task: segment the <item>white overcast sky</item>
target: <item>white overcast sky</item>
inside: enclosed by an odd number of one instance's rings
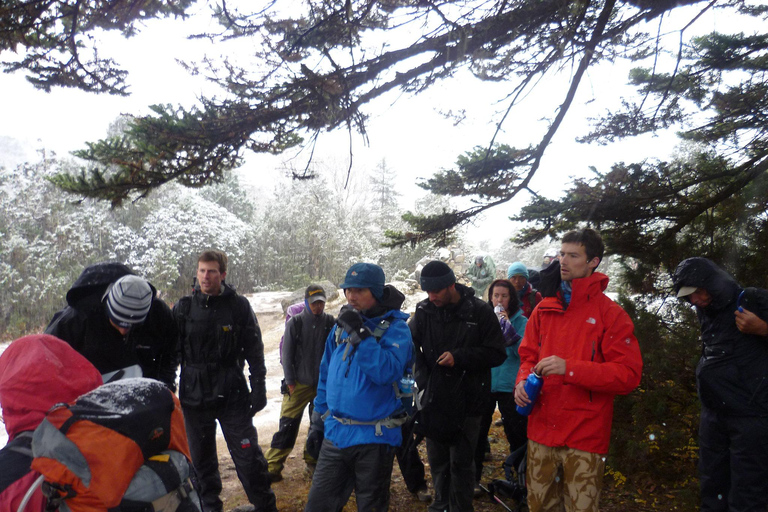
[[[200,79],[191,77],[174,61],[176,57],[194,58],[204,55],[217,56],[228,49],[203,40],[189,41],[184,36],[194,30],[190,22],[159,20],[145,26],[139,36],[126,40],[116,36],[107,36],[102,47],[130,72],[131,96],[124,98],[96,95],[68,89],[46,93],[32,88],[21,73],[0,75],[0,89],[4,98],[0,110],[0,136],[18,140],[28,148],[51,148],[61,155],[103,137],[110,123],[122,113],[143,114],[150,104],[167,103],[191,106],[208,85]],[[397,171],[400,179],[397,186],[403,195],[401,207],[411,208],[413,200],[424,192],[414,184],[418,178],[427,178],[440,169],[451,167],[460,153],[478,145],[487,145],[495,128],[494,122],[507,105],[492,103],[504,95],[504,85],[483,83],[466,74],[433,86],[427,93],[415,96],[392,94],[367,106],[369,145],[365,146],[358,135],[353,138],[354,172],[367,172],[385,157],[389,167]],[[619,105],[620,91],[632,92],[626,86],[629,63],[598,65],[589,71],[563,124],[548,150],[532,187],[538,193],[551,197],[559,196],[571,177],[588,175],[590,165],[606,171],[616,161],[632,162],[651,157],[666,158],[677,142],[672,133],[621,142],[607,147],[576,144],[573,138],[588,131],[588,117],[600,115],[607,107]],[[538,140],[565,96],[567,84],[563,78],[553,77],[536,87],[522,105],[514,108],[496,142],[522,147]],[[287,158],[248,154],[243,173],[258,184],[268,183]],[[343,162],[349,152],[347,134],[337,132],[321,137],[316,158]],[[523,195],[489,213],[494,218],[502,218],[515,212],[530,199]],[[467,109],[468,118],[457,127],[441,116],[440,111],[457,110]],[[719,29],[717,16],[711,16],[697,25],[699,33]],[[670,44],[676,45],[678,39],[670,38]],[[480,220],[479,225],[496,224]],[[656,30],[656,22],[646,30]]]

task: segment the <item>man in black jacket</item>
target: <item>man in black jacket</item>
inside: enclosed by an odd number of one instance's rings
[[[238,475],[248,498],[258,512],[272,512],[277,510],[267,471],[267,463],[260,448],[252,417],[266,406],[265,368],[261,332],[249,302],[224,282],[227,268],[227,257],[222,251],[206,250],[198,257],[197,285],[193,294],[180,299],[174,308],[174,315],[178,322],[182,363],[179,397],[182,405],[192,459],[200,484],[200,495],[205,512],[221,512],[223,504],[219,496],[222,489],[216,444],[216,421],[218,420]],[[244,361],[249,363],[251,392],[249,391],[244,372]]]
[[[157,295],[155,288],[145,280],[137,276],[124,264],[115,262],[103,262],[86,267],[66,295],[68,306],[55,314],[44,332],[64,340],[85,357],[103,374],[105,382],[113,378],[142,376],[159,380],[175,392],[176,388],[176,346],[178,335],[171,310]]]
[[[432,474],[435,496],[429,511],[471,512],[475,480],[473,459],[480,426],[482,406],[490,392],[490,369],[503,363],[506,358],[503,338],[498,320],[490,305],[476,297],[473,289],[456,283],[454,272],[443,262],[431,261],[421,271],[420,284],[429,297],[418,304],[410,326],[415,347],[416,379],[419,389],[425,389],[421,402],[423,409],[417,417],[415,429],[427,436],[427,452]]]
[[[698,394],[702,404],[699,433],[700,439],[699,465],[702,511],[765,511],[768,504],[768,291],[755,288],[743,288],[728,274],[707,258],[695,257],[681,261],[672,277],[676,295],[694,305],[701,327],[702,355],[696,370]]]

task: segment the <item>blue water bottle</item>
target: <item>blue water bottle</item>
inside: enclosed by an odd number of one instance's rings
[[[530,403],[524,407],[518,406],[516,408],[517,412],[524,417],[530,415],[535,403],[535,401],[543,385],[543,380],[541,376],[532,371],[524,383],[524,388],[530,400]]]
[[[400,379],[398,389],[399,387],[399,396],[406,412],[411,416],[413,412],[413,387],[415,382],[411,371],[409,368],[404,376]]]

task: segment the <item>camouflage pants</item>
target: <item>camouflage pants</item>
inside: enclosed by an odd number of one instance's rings
[[[597,454],[564,447],[550,447],[528,440],[526,481],[529,512],[597,512],[605,467],[605,455]]]

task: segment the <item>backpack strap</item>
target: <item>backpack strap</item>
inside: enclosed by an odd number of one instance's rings
[[[382,319],[377,325],[372,333],[377,342],[381,339],[386,331],[389,327],[391,323],[389,319]],[[342,343],[347,343],[341,340],[341,335],[342,331],[337,326],[335,333],[335,340],[337,347]],[[351,344],[347,344],[343,355],[342,360],[346,360],[349,353],[350,348]]]
[[[401,426],[408,421],[408,414],[402,409],[383,419],[374,421],[360,421],[348,418],[342,418],[335,416],[332,417],[340,423],[346,425],[375,425],[375,436],[383,436],[382,428],[396,428]]]
[[[10,442],[6,444],[6,449],[32,458],[33,456],[31,445],[33,435],[33,431],[25,431],[20,433]]]

